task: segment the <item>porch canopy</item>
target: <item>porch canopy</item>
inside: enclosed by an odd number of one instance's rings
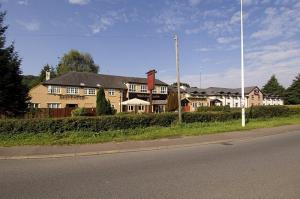
[[[140,105],[150,105],[150,102],[142,100],[137,98],[134,98],[126,101],[124,101],[120,104],[125,105],[129,105],[133,106]]]

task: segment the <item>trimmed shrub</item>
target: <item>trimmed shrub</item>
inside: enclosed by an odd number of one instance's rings
[[[14,119],[0,120],[0,134],[38,133],[60,133],[70,131],[104,132],[110,130],[117,130],[128,129],[143,128],[151,126],[161,126],[165,127],[170,126],[177,121],[178,116],[177,113],[166,113],[162,114],[124,114],[126,115],[119,114],[112,116],[88,117],[53,118],[41,119]],[[241,116],[240,110],[233,109],[229,112],[205,112],[183,113],[183,122],[187,123],[200,122],[209,122],[233,120],[239,119]],[[252,110],[247,108],[247,119],[252,118],[260,118],[265,117],[265,118],[285,116],[296,114],[300,114],[300,107],[291,108],[286,106],[261,106],[259,107],[252,107]]]
[[[51,119],[53,118],[41,119],[19,119],[21,120],[14,119],[4,120],[0,120],[0,132],[3,134],[34,133],[60,133],[68,131],[82,131],[99,132],[111,130],[131,129],[138,128],[142,128],[152,126],[161,126],[165,127],[169,126],[177,121],[177,113],[165,113],[163,114],[152,114],[130,115],[117,115],[111,116],[89,117],[81,117],[61,118]],[[183,121],[187,123],[196,122],[224,121],[227,120],[239,118],[239,114],[233,113],[223,113],[183,113]]]
[[[254,106],[256,107],[252,107],[248,109],[247,110],[247,117],[250,118],[264,118],[281,117],[288,116],[292,114],[289,108],[290,107],[284,106]]]
[[[229,111],[236,109],[234,108],[229,108],[231,107],[227,105],[225,106],[211,106],[209,107],[205,106],[199,107],[197,108],[197,112],[231,112]]]

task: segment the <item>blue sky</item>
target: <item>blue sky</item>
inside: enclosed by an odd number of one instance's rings
[[[179,34],[181,77],[182,81],[187,82],[194,86],[200,86],[200,71],[202,75],[202,87],[216,86],[229,87],[240,87],[240,7],[239,0],[111,0],[0,0],[3,10],[7,11],[6,23],[10,26],[7,32],[8,42],[14,41],[16,49],[22,59],[22,69],[25,74],[38,74],[43,65],[47,63],[55,66],[62,55],[71,49],[91,53],[96,63],[100,65],[100,73],[131,76],[144,76],[147,70],[154,68],[158,71],[158,78],[169,83],[174,82],[176,77],[175,64],[174,33]],[[300,0],[244,0],[245,36],[245,56],[246,86],[255,85],[262,86],[274,73],[284,86],[288,86],[300,71]]]

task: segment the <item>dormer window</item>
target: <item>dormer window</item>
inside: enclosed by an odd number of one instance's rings
[[[162,94],[167,94],[167,87],[166,86],[162,86],[160,92]]]
[[[136,92],[136,85],[134,84],[129,84],[129,92]]]
[[[145,93],[147,93],[147,85],[141,85],[141,87],[140,92]]]

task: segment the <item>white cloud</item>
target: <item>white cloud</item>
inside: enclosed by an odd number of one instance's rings
[[[30,31],[38,31],[40,28],[40,23],[38,21],[34,20],[28,22],[20,20],[15,21],[21,26],[27,30]]]
[[[183,25],[187,24],[189,20],[187,15],[186,14],[188,13],[187,10],[188,9],[186,5],[178,2],[175,2],[171,4],[168,4],[167,8],[162,11],[159,15],[154,17],[152,20],[155,24],[159,25],[159,27],[156,32],[174,32],[180,29]]]
[[[239,37],[219,37],[218,39],[217,37],[217,42],[221,44],[226,44],[234,42],[239,40]]]
[[[17,3],[20,5],[24,5],[25,6],[29,4],[29,1],[27,0],[19,0]]]
[[[202,0],[189,0],[189,3],[191,6],[195,6],[199,4]]]
[[[95,16],[97,17],[93,20],[95,21],[92,25],[88,26],[91,28],[93,34],[100,33],[98,32],[104,31],[108,28],[112,26],[118,22],[122,22],[120,21],[127,23],[129,19],[124,11],[110,11],[100,16]]]
[[[300,32],[300,15],[299,8],[300,2],[296,4],[294,4],[292,8],[287,7],[283,7],[277,8],[271,7],[264,10],[265,17],[262,21],[260,25],[260,30],[256,31],[257,32],[252,33],[251,37],[256,39],[265,40],[273,39],[279,37],[283,37],[288,38],[293,36]]]
[[[69,0],[69,3],[72,4],[81,5],[85,5],[89,3],[91,1],[89,0]]]

